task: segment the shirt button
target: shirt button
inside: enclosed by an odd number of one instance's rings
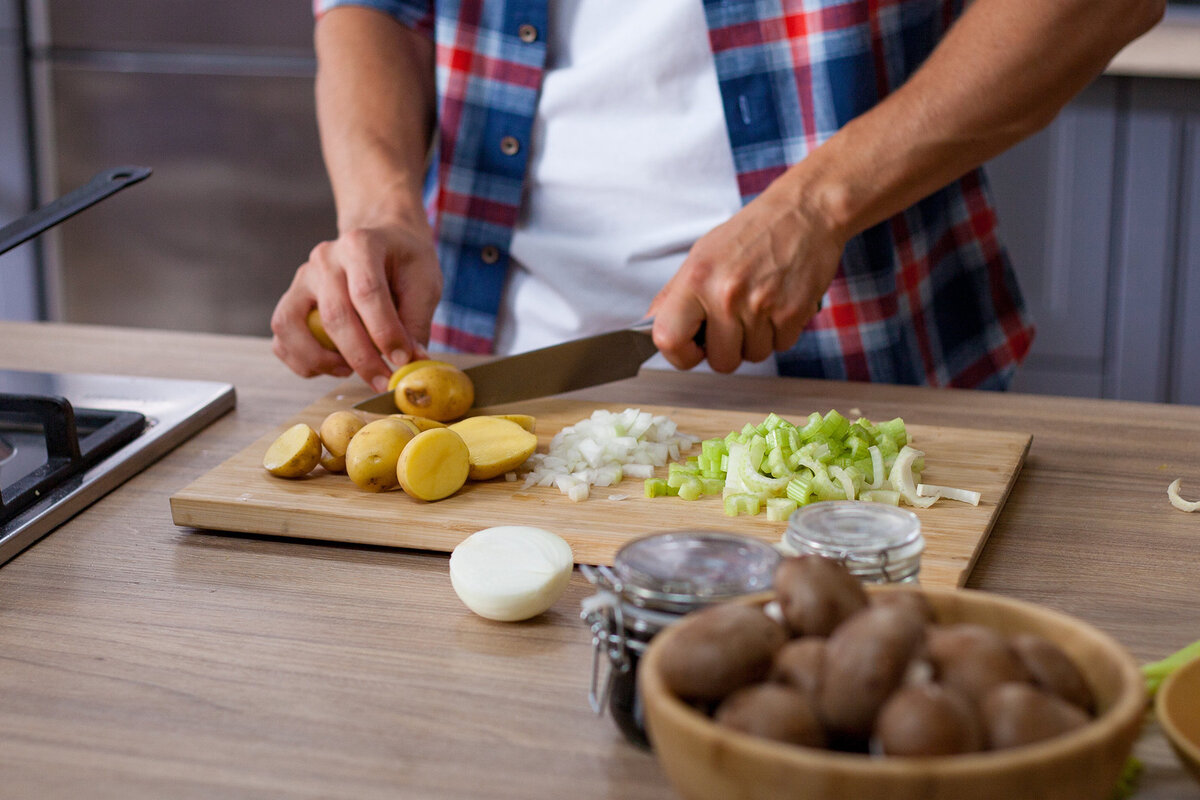
[[[482,261],[486,264],[493,264],[497,263],[500,257],[500,252],[498,248],[492,245],[487,245],[482,248],[480,253]]]
[[[527,43],[532,43],[536,41],[538,37],[538,30],[534,25],[526,23],[527,24],[521,24],[518,29],[518,35],[522,42]]]
[[[514,136],[505,136],[500,141],[500,149],[503,154],[510,156],[517,154],[520,149],[520,143]]]

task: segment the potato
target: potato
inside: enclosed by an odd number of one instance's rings
[[[660,667],[664,683],[674,694],[687,700],[702,702],[718,701],[745,685],[759,681],[766,677],[774,656],[787,640],[787,630],[769,617],[759,608],[733,603],[723,603],[695,612],[686,628],[681,628],[660,655]]]
[[[268,448],[263,459],[263,466],[272,475],[285,478],[297,478],[305,476],[317,466],[321,455],[321,443],[318,433],[307,424],[298,423],[285,430]]]
[[[462,436],[470,452],[470,479],[475,480],[488,480],[515,469],[533,454],[537,446],[537,437],[514,422],[501,417],[479,416],[465,419],[450,425],[450,429]]]
[[[445,423],[436,420],[405,414],[391,414],[390,417],[403,420],[413,426],[416,432],[427,430],[438,427],[446,427]]]
[[[1076,706],[1051,693],[1028,684],[1012,682],[1000,684],[989,690],[980,704],[981,716],[990,748],[999,749],[1028,744],[1063,734],[1086,725],[1091,717]]]
[[[325,329],[317,308],[315,307],[308,312],[306,319],[307,326],[314,337],[325,349],[337,352],[337,347],[329,336]]]
[[[462,417],[474,403],[474,387],[466,373],[450,365],[440,364],[430,364],[419,367],[401,378],[396,385],[394,391],[395,404],[402,413],[446,422]]]
[[[398,487],[397,465],[404,449],[415,436],[414,429],[402,420],[385,418],[365,424],[351,439],[346,452],[346,471],[351,480],[361,489],[374,492],[387,491]]]
[[[536,422],[535,417],[525,414],[503,414],[494,416],[514,422],[527,431],[531,433],[536,433]]]
[[[786,684],[812,697],[816,697],[819,691],[823,670],[827,641],[824,637],[807,636],[789,641],[775,656],[769,675],[768,680]]]
[[[403,377],[424,366],[437,364],[438,365],[451,366],[447,362],[425,359],[412,361],[395,369],[389,379],[387,390],[394,391],[395,387]]]
[[[998,684],[1012,681],[1031,682],[1032,676],[1018,658],[1007,638],[995,630],[978,624],[961,623],[947,626],[930,626],[926,639],[929,659],[934,668],[935,678],[938,682],[961,691],[972,701],[978,703],[986,692]]]
[[[326,417],[319,429],[320,438],[326,452],[321,456],[320,463],[328,472],[344,473],[346,469],[345,454],[351,439],[365,424],[364,420],[351,411],[335,411]]]
[[[850,617],[832,633],[828,640],[818,702],[818,713],[827,730],[851,739],[866,738],[870,733],[877,713],[892,692],[901,684],[910,662],[924,640],[924,620],[908,608],[900,606],[870,607]]]
[[[470,469],[468,448],[462,437],[450,428],[435,428],[418,433],[408,444],[400,455],[396,469],[399,485],[409,495],[420,500],[435,501],[452,495],[465,484]]]
[[[805,555],[783,559],[777,568],[774,577],[774,585],[782,613],[790,629],[798,636],[812,635],[828,636],[844,619],[868,606],[868,599],[864,588],[841,563],[815,555]]]
[[[937,756],[980,751],[986,745],[982,725],[975,707],[959,692],[934,684],[928,683],[903,687],[893,693],[881,709],[875,725],[874,738],[882,754],[908,756]]]
[[[718,724],[753,735],[798,745],[818,748],[826,745],[825,733],[814,711],[809,697],[793,688],[779,684],[766,683],[740,688],[719,704],[713,718]]]
[[[1095,704],[1094,695],[1078,668],[1058,646],[1046,638],[1030,633],[1019,633],[1010,638],[1010,642],[1018,657],[1031,674],[1036,685],[1059,696],[1086,711],[1091,712]]]

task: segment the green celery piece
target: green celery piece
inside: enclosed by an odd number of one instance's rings
[[[735,517],[741,515],[757,516],[761,507],[761,501],[757,496],[744,493],[734,493],[724,498],[724,511],[727,516]]]
[[[786,521],[798,506],[797,502],[788,498],[777,498],[773,497],[766,500],[766,516],[769,521]]]
[[[869,457],[869,447],[871,443],[866,437],[858,435],[851,435],[846,438],[845,442],[849,453],[852,458],[857,460],[865,457]]]
[[[812,474],[806,475],[798,475],[790,480],[786,489],[786,496],[795,502],[799,505],[803,505],[807,504],[814,491]]]
[[[676,494],[678,489],[686,481],[695,477],[694,475],[685,471],[670,471],[666,480],[666,484],[668,488],[677,490],[671,494]]]
[[[702,477],[700,480],[703,494],[707,495],[718,494],[722,493],[725,482],[723,478],[718,478]]]
[[[821,433],[823,420],[822,416],[818,413],[814,412],[809,415],[807,424],[802,427],[799,432],[802,440],[807,441],[811,440]]]
[[[793,471],[788,465],[782,449],[783,448],[777,447],[768,452],[765,465],[765,471],[769,473],[775,478],[779,478],[790,475]]]
[[[668,465],[668,476],[677,474],[692,475],[696,475],[699,471],[698,467],[685,463],[672,463]]]
[[[1200,657],[1200,641],[1190,644],[1163,659],[1142,666],[1142,672],[1147,682],[1147,690],[1150,697],[1154,697],[1163,680],[1182,665]]]
[[[908,443],[908,437],[905,424],[902,418],[897,417],[891,420],[876,424],[881,436],[885,435],[892,439],[896,443],[898,448],[903,446]]]
[[[700,478],[688,476],[680,485],[678,491],[678,495],[681,499],[691,501],[699,499],[703,492]]]
[[[823,431],[825,435],[832,440],[841,441],[845,436],[849,427],[849,421],[835,410],[831,410],[823,417]]]
[[[901,494],[897,491],[881,489],[869,490],[862,492],[859,499],[872,502],[882,503],[895,506],[900,506]]]
[[[644,480],[644,495],[648,498],[653,498],[667,495],[667,484],[665,480],[660,478],[652,478]]]
[[[824,469],[814,475],[814,491],[817,499],[822,501],[835,500],[842,500],[846,499],[845,495],[840,484],[833,480],[829,474],[828,470]]]

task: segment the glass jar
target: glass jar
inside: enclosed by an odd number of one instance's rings
[[[781,555],[773,546],[745,536],[718,532],[683,532],[662,533],[631,541],[616,553],[612,567],[581,566],[581,571],[597,588],[596,594],[584,600],[581,616],[591,627],[594,648],[589,700],[594,711],[601,715],[607,707],[619,729],[635,744],[647,746],[642,705],[637,690],[637,666],[649,642],[657,632],[690,612],[717,602],[770,590]],[[607,677],[601,682],[602,658],[610,662]]]
[[[839,561],[864,583],[917,583],[924,542],[918,517],[910,511],[881,503],[861,501],[824,501],[802,507],[790,515],[783,539],[784,551],[796,554],[812,553]]]

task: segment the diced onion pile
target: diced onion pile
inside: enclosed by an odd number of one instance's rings
[[[655,468],[679,459],[682,453],[697,443],[699,438],[679,432],[676,423],[667,417],[635,409],[627,409],[617,413],[600,408],[588,418],[562,429],[552,440],[547,453],[534,453],[521,467],[524,479],[523,488],[554,486],[573,501],[588,499],[591,486],[613,487],[625,478],[652,478]]]

